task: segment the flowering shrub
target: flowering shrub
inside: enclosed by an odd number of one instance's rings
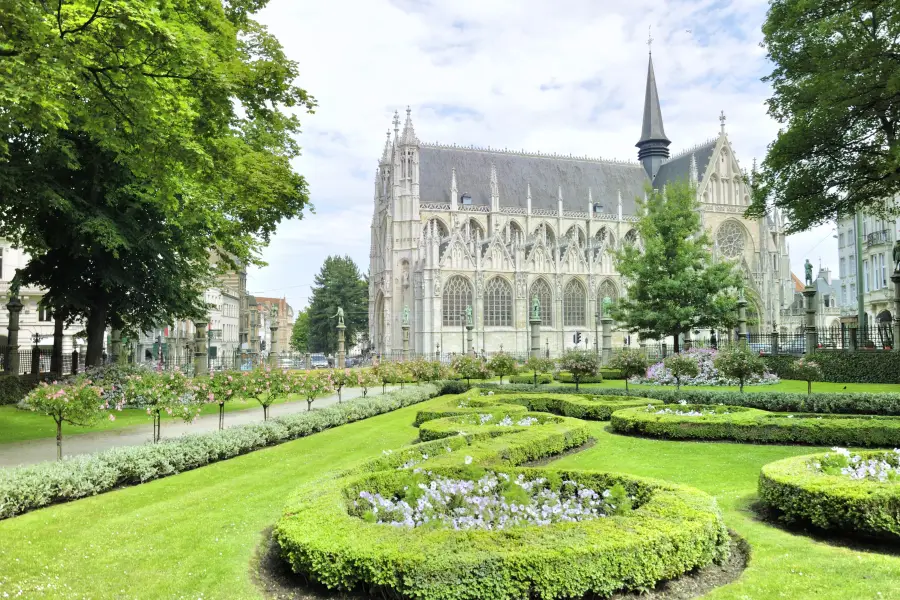
[[[351,373],[354,380],[353,385],[362,389],[362,395],[365,399],[369,388],[377,385],[381,382],[376,372],[372,369],[356,369]]]
[[[555,363],[552,359],[530,356],[525,364],[525,369],[533,372],[533,383],[536,388],[540,377],[542,382],[550,383],[552,379],[549,374],[553,372],[555,368]]]
[[[225,403],[231,400],[235,397],[235,391],[239,385],[241,376],[239,372],[230,372],[220,371],[205,379],[199,378],[195,378],[195,388],[201,400],[211,403],[217,404],[219,409],[219,420],[218,424],[220,430],[224,429],[224,415]]]
[[[102,411],[112,409],[121,410],[123,404],[110,405],[109,401],[103,397],[103,389],[93,385],[91,380],[85,379],[69,384],[63,384],[42,382],[30,392],[19,402],[19,408],[45,414],[53,418],[56,425],[57,459],[62,460],[62,424],[67,423],[78,426],[86,426],[94,423],[101,417]],[[114,415],[110,411],[109,418],[114,421]]]
[[[716,410],[703,407],[691,408],[662,408],[652,405],[647,405],[646,412],[659,415],[668,415],[687,416],[692,417],[730,414],[730,411],[724,410]]]
[[[385,361],[373,366],[373,370],[379,377],[383,387],[383,393],[387,384],[392,384],[401,383],[401,389],[403,381],[408,377],[407,368],[404,363]]]
[[[681,381],[686,378],[695,377],[699,374],[699,370],[696,357],[686,353],[677,353],[666,358],[663,362],[665,367],[676,380],[676,389],[680,389]]]
[[[635,380],[640,383],[659,385],[714,386],[727,386],[742,385],[768,385],[780,382],[777,376],[766,371],[763,363],[756,355],[748,351],[735,354],[728,350],[717,351],[711,349],[693,348],[680,354],[684,359],[694,361],[697,367],[697,374],[693,376],[682,376],[679,383],[672,371],[667,367],[665,362],[656,363],[646,371],[646,377]],[[740,366],[744,384],[736,371],[724,372],[721,367],[724,363],[731,369]]]
[[[454,529],[480,529],[497,530],[529,525],[543,526],[561,522],[577,522],[626,513],[630,508],[630,501],[621,485],[599,491],[570,480],[552,483],[546,478],[527,479],[523,473],[514,477],[502,472],[488,472],[476,480],[436,476],[430,471],[416,469],[402,484],[402,489],[387,497],[364,490],[360,491],[358,500],[354,501],[352,513],[366,521],[411,528],[425,526],[436,526]]]
[[[125,397],[128,405],[145,409],[153,420],[153,442],[159,442],[161,433],[161,414],[165,413],[170,416],[180,418],[186,422],[191,422],[196,419],[200,412],[202,399],[198,399],[197,391],[188,377],[180,371],[150,372],[128,377],[125,389]]]
[[[500,377],[500,381],[502,384],[504,376],[510,376],[516,374],[517,370],[517,364],[514,358],[508,354],[501,352],[491,357],[486,366],[488,370]]]
[[[646,376],[647,374],[648,365],[645,353],[638,349],[628,348],[624,348],[612,356],[609,366],[621,372],[625,380],[626,390],[626,395],[628,392],[629,379]]]
[[[352,373],[351,369],[347,368],[343,369],[334,369],[330,371],[330,376],[333,387],[332,391],[338,392],[338,402],[341,403],[342,399],[341,395],[343,387],[351,387],[357,379]]]
[[[765,364],[759,356],[745,345],[730,346],[719,353],[714,359],[714,366],[726,376],[738,379],[741,393],[746,382],[755,378],[765,377],[766,371]]]
[[[833,475],[838,474],[846,476],[854,480],[867,480],[883,482],[900,482],[900,448],[878,454],[869,453],[867,457],[857,453],[851,453],[847,448],[833,447],[831,452],[818,459],[811,460],[808,465],[812,470]]]
[[[406,363],[408,371],[412,378],[419,382],[428,382],[442,379],[447,376],[447,369],[438,361],[432,361],[422,358],[418,358]]]
[[[120,405],[126,402],[125,391],[128,379],[132,376],[148,374],[154,371],[143,365],[132,365],[115,363],[88,368],[84,373],[67,377],[66,382],[79,381],[91,381],[93,385],[101,387],[103,398],[112,406]]]
[[[808,385],[808,394],[812,393],[811,389],[813,381],[820,381],[823,377],[823,372],[821,367],[818,363],[808,359],[802,358],[795,361],[791,367],[790,371],[793,378],[806,381]]]
[[[596,353],[584,350],[570,350],[565,352],[558,362],[562,369],[570,372],[576,384],[576,391],[578,391],[581,379],[587,376],[595,376],[599,370],[600,364],[599,358]]]
[[[315,371],[306,371],[293,375],[291,390],[305,398],[308,406],[308,411],[311,411],[311,407],[314,401],[319,397],[334,391],[334,382],[330,371],[319,372]]]
[[[453,357],[451,362],[451,366],[458,376],[467,380],[467,385],[471,386],[471,379],[486,379],[490,377],[491,373],[486,363],[482,358],[465,354],[461,354]]]
[[[264,414],[264,422],[269,416],[269,408],[277,399],[286,397],[291,391],[291,384],[286,371],[279,369],[272,369],[266,366],[259,366],[250,371],[242,371],[241,378],[236,384],[235,391],[245,397],[252,397],[262,406]]]

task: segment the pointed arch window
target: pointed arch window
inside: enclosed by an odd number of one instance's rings
[[[598,289],[598,302],[600,306],[599,312],[601,317],[612,316],[603,314],[602,302],[605,298],[609,297],[614,306],[618,300],[618,291],[615,285],[611,280],[607,279],[601,283]]]
[[[484,309],[485,326],[512,326],[512,289],[510,284],[502,277],[494,277],[488,283],[486,287]]]
[[[577,279],[573,279],[565,286],[563,301],[563,316],[564,326],[568,326],[581,327],[586,326],[586,294],[584,285]]]
[[[538,279],[532,284],[529,296],[529,304],[534,296],[538,297],[540,303],[541,325],[547,327],[553,327],[552,293],[549,285],[544,279]]]
[[[468,280],[464,277],[456,275],[450,278],[444,288],[442,308],[442,320],[443,326],[451,327],[453,326],[460,327],[466,325],[466,315],[465,317],[466,306],[473,306],[473,294],[471,285]]]

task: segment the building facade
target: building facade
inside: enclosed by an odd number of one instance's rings
[[[206,302],[211,306],[209,318],[209,354],[211,359],[227,361],[234,357],[239,347],[240,303],[240,295],[238,291],[224,287],[220,288],[210,288],[206,293]]]
[[[278,314],[276,323],[278,328],[276,332],[276,352],[285,352],[290,350],[290,342],[294,317],[294,310],[287,302],[285,298],[273,298],[256,296],[256,300],[261,309],[270,314],[273,308],[277,308]],[[270,332],[266,332],[266,340],[271,337]],[[267,328],[270,324],[267,319]]]
[[[638,144],[638,162],[423,143],[417,138],[409,109],[402,132],[396,113],[376,173],[370,256],[369,327],[375,353],[396,352],[402,348],[403,314],[408,307],[411,350],[421,353],[466,352],[466,307],[472,306],[474,350],[524,352],[530,348],[529,299],[537,295],[541,305],[541,345],[554,354],[574,345],[573,334],[581,332],[593,346],[604,296],[616,300],[623,292],[623,284],[610,253],[624,244],[641,244],[636,229],[636,199],[644,197],[648,186],[659,189],[676,180],[688,180],[696,186],[703,224],[713,235],[716,256],[735,261],[746,277],[750,313],[759,328],[769,331],[793,297],[785,235],[779,214],[752,222],[742,216],[751,199],[748,176],[739,165],[725,130],[723,113],[718,135],[670,158],[651,58],[648,67],[642,129]]]

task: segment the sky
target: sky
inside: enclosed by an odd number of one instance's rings
[[[672,154],[718,135],[720,111],[726,114],[726,130],[742,168],[749,172],[754,158],[761,161],[779,126],[767,114],[765,102],[772,90],[760,79],[772,70],[760,45],[767,0],[349,0],[309,1],[273,0],[257,17],[281,41],[288,57],[299,64],[299,84],[319,101],[314,114],[302,114],[301,154],[294,166],[307,179],[314,212],[283,223],[262,255],[268,266],[251,269],[247,276],[250,294],[286,298],[296,311],[308,305],[314,278],[327,255],[350,255],[364,274],[368,268],[375,171],[394,112],[410,108],[417,135],[422,142],[438,142],[636,160],[645,89],[649,37],[666,132]],[[837,273],[837,244],[831,224],[789,238],[792,270],[800,275],[805,257]]]

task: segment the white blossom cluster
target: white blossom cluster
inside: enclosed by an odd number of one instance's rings
[[[513,425],[526,427],[534,425],[539,423],[538,419],[534,417],[524,417],[518,421],[514,421],[510,415],[506,415],[502,420],[497,423],[498,426],[513,426]]]
[[[651,404],[647,406],[646,411],[656,414],[665,415],[687,416],[692,417],[730,414],[728,411],[718,413],[714,410],[679,409],[663,408],[659,408]]]
[[[852,453],[848,449],[839,447],[832,447],[832,453],[827,453],[822,461],[813,461],[810,465],[815,471],[826,472],[839,470],[840,474],[848,477],[853,480],[868,480],[881,482],[900,481],[900,448],[885,452],[880,456],[864,459],[861,455]]]
[[[373,514],[377,522],[399,527],[417,527],[432,523],[454,529],[477,529],[496,530],[525,525],[547,525],[559,522],[576,522],[604,517],[616,510],[616,506],[610,502],[611,490],[596,491],[571,480],[564,481],[559,492],[545,487],[546,480],[541,478],[527,480],[520,474],[514,480],[506,473],[489,473],[477,481],[435,477],[428,483],[418,483],[421,492],[414,501],[408,502],[402,498],[388,497],[362,490],[353,505],[359,512]],[[504,486],[511,484],[527,492],[528,502],[507,501],[502,492]]]

